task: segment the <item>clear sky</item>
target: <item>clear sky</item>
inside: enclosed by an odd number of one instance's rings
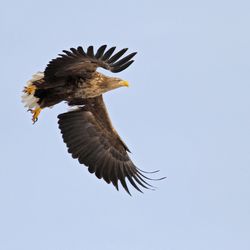
[[[136,1],[132,0],[122,1],[47,1],[10,1],[1,1],[0,15],[1,79],[1,109],[0,218],[0,250],[96,250],[223,250],[250,250],[250,97],[250,37],[249,33],[250,15],[250,1],[163,1]],[[160,169],[158,176],[168,176],[165,180],[155,184],[159,189],[141,194],[132,190],[132,197],[97,179],[68,154],[57,124],[57,115],[67,110],[65,103],[43,111],[37,124],[32,125],[30,114],[25,111],[20,99],[22,89],[33,73],[44,69],[48,61],[53,58],[64,49],[81,45],[86,47],[90,45],[99,46],[103,44],[120,48],[128,47],[131,52],[137,51],[135,64],[117,75],[131,82],[131,88],[122,88],[104,95],[114,125],[133,153],[131,157],[137,166],[147,171]]]

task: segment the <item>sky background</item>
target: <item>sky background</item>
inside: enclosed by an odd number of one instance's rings
[[[10,1],[1,1],[0,7],[1,89],[0,108],[1,112],[0,179],[0,250],[78,250],[82,249],[123,250],[250,250],[250,97],[250,36],[249,32],[250,18],[250,1],[158,1],[113,1],[47,1]],[[89,174],[86,167],[82,166],[68,154],[57,124],[57,115],[67,110],[65,103],[43,111],[37,124],[32,125],[30,113],[26,112],[20,100],[22,88],[35,72],[44,70],[48,62],[64,49],[81,45],[85,48],[90,45],[97,47],[104,44],[121,48],[128,47],[131,52],[137,51],[135,64],[116,76],[129,80],[131,88],[122,88],[104,95],[114,125],[133,153],[131,157],[137,166],[147,171],[159,169],[160,173],[155,177],[167,176],[166,180],[155,183],[157,190],[141,194],[131,188],[132,198],[122,190],[118,192],[111,186]]]

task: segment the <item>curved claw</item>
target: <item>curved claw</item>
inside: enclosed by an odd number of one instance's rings
[[[42,109],[43,108],[38,107],[40,108],[33,109],[35,110],[29,109],[27,111],[32,113],[33,114],[32,119],[34,125],[38,120],[38,117]]]
[[[32,118],[33,124],[35,124],[38,120],[37,116],[36,118]]]

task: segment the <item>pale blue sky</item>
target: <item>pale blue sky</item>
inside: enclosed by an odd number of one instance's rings
[[[249,72],[250,60],[250,6],[249,1],[107,1],[2,1],[0,10],[1,84],[1,111],[0,222],[0,250],[78,250],[83,249],[124,250],[250,250],[250,124],[249,108],[250,76]],[[129,47],[131,52],[138,51],[135,63],[125,71],[117,75],[131,82],[131,89],[123,88],[104,95],[114,125],[133,153],[131,157],[138,166],[145,170],[161,169],[160,176],[167,176],[166,180],[156,183],[158,188],[155,192],[147,191],[143,195],[132,190],[133,198],[129,197],[124,191],[118,192],[111,186],[89,174],[86,168],[82,166],[68,154],[57,125],[57,114],[68,110],[64,104],[44,111],[36,125],[32,126],[30,114],[26,112],[20,100],[21,90],[34,72],[44,69],[48,61],[53,58],[64,49],[80,45],[85,46],[106,44],[120,48]]]

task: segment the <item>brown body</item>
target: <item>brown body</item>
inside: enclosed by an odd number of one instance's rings
[[[94,72],[91,76],[91,78],[86,77],[85,80],[83,77],[75,78],[77,79],[71,78],[61,79],[60,84],[56,84],[56,86],[50,85],[46,83],[44,78],[37,81],[33,83],[37,88],[34,95],[39,98],[39,103],[41,108],[50,107],[64,101],[68,102],[69,105],[75,105],[75,101],[77,100],[83,104],[87,102],[87,99],[92,98],[99,96],[108,91],[120,87],[124,86],[128,86],[127,82],[122,80],[119,78],[109,77],[102,74],[98,72]]]

